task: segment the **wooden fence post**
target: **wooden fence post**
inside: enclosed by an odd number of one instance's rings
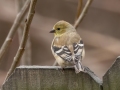
[[[64,68],[66,69],[62,72],[60,67],[58,66],[21,66],[17,68],[16,69],[14,72],[3,85],[2,90],[101,90],[100,88],[102,81],[86,67],[85,66],[85,71],[87,72],[81,72],[78,74],[76,74],[74,68]]]
[[[61,68],[58,66],[23,66],[17,67],[15,71],[14,72],[3,85],[2,90],[120,90],[120,56],[119,56],[111,67],[106,73],[103,77],[103,84],[102,82],[89,68],[85,67],[85,72],[81,72],[78,74],[76,74],[74,69],[73,67],[65,68],[66,69],[62,72]]]
[[[120,90],[120,55],[116,60],[111,67],[106,73],[103,77],[103,90]]]

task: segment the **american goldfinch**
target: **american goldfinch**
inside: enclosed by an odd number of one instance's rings
[[[75,68],[75,72],[78,73],[81,71],[84,71],[84,69],[81,63],[82,60],[85,54],[84,49],[84,44],[80,36],[77,32],[75,28],[69,23],[65,21],[62,20],[58,22],[54,25],[53,30],[50,31],[50,33],[54,33],[54,38],[51,45],[51,48],[53,55],[55,58],[58,64],[63,68],[65,68],[67,66],[74,66]]]

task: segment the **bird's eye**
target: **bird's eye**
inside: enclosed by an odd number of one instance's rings
[[[60,30],[60,28],[57,28],[57,30]]]

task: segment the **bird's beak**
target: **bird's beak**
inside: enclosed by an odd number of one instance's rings
[[[48,33],[55,33],[55,30],[52,30]]]

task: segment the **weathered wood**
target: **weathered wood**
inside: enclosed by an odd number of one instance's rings
[[[103,90],[120,90],[120,56],[119,56],[111,67],[106,73],[103,77]]]
[[[14,72],[3,85],[3,86],[2,90],[101,90],[100,87],[100,86],[102,82],[99,78],[92,73],[87,67],[85,70],[85,72],[81,72],[78,74],[75,73],[74,69],[70,67],[71,68],[64,68],[66,69],[62,72],[61,68],[58,66],[19,66]],[[94,78],[94,79],[92,78],[93,76]]]

